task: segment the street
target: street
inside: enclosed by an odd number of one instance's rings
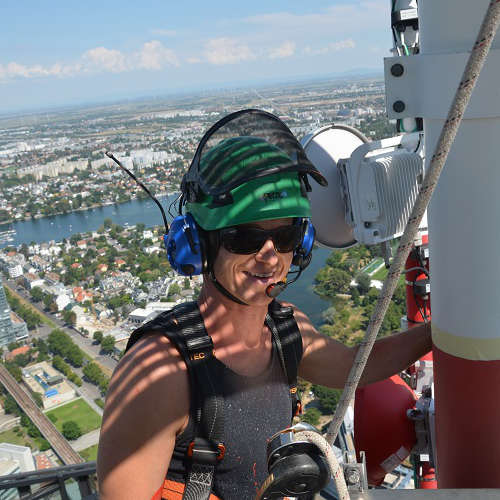
[[[110,376],[117,364],[115,360],[109,356],[100,354],[100,346],[94,343],[93,339],[84,337],[72,328],[67,326],[62,320],[53,314],[45,311],[43,307],[42,303],[35,303],[31,301],[31,297],[28,291],[21,287],[11,280],[7,280],[3,283],[8,286],[9,290],[20,296],[27,301],[43,316],[47,318],[56,324],[58,328],[62,330],[71,337],[74,342],[90,357],[99,364],[104,370],[107,376]],[[44,324],[34,331],[30,332],[31,337],[36,336],[46,339],[52,330],[52,328]]]

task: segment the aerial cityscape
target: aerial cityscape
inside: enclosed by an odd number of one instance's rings
[[[0,444],[0,475],[64,463],[64,457],[78,452],[81,461],[95,460],[103,405],[110,376],[122,354],[132,330],[178,303],[198,297],[202,278],[181,277],[171,270],[165,255],[162,238],[164,232],[158,212],[141,189],[104,154],[110,150],[156,194],[173,217],[180,179],[187,168],[203,131],[226,113],[243,108],[260,108],[279,115],[299,138],[325,124],[340,123],[356,127],[372,140],[392,134],[396,126],[386,118],[382,78],[360,77],[347,79],[323,80],[160,99],[130,101],[95,107],[81,107],[34,114],[11,115],[0,119],[0,268],[2,272],[0,292],[0,343],[5,353],[3,361],[5,382],[23,391],[16,396],[4,390],[0,420]],[[348,343],[358,340],[377,294],[373,287],[386,271],[376,250],[363,248],[348,251],[339,259],[325,250],[316,250],[318,274],[302,285],[304,290],[314,285],[317,299],[309,312],[322,332]],[[324,426],[334,409],[339,392],[308,384],[303,387],[313,404],[304,413],[304,421]],[[386,322],[386,331],[398,326],[403,301],[401,289]],[[51,422],[59,432],[49,441]],[[19,455],[30,466],[20,467]],[[9,458],[2,466],[3,448]]]

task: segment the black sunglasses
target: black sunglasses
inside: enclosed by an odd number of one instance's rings
[[[287,253],[293,251],[300,245],[303,233],[303,225],[293,224],[280,227],[268,230],[250,226],[237,226],[225,228],[219,230],[219,236],[221,245],[229,252],[239,254],[248,254],[257,253],[263,246],[267,240],[271,239],[276,250],[281,253]]]

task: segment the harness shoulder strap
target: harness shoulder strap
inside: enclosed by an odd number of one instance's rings
[[[216,464],[223,458],[225,449],[222,441],[224,424],[222,391],[220,387],[217,366],[214,362],[212,338],[207,334],[198,305],[194,302],[188,302],[179,305],[157,317],[134,331],[131,336],[127,345],[127,350],[147,332],[156,332],[166,336],[173,342],[183,358],[189,374],[193,408],[192,413],[195,420],[195,438],[188,447],[187,454],[191,465],[186,478],[183,499],[190,500],[205,500],[210,498]]]
[[[288,381],[292,402],[292,418],[301,413],[302,409],[301,403],[297,389],[297,375],[298,369],[303,353],[302,338],[291,307],[284,307],[278,301],[273,300],[269,306],[268,313],[266,316],[266,323],[270,330],[279,355],[281,364]]]

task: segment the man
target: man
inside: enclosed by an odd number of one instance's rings
[[[266,476],[266,439],[290,424],[291,406],[289,383],[280,362],[280,351],[270,332],[274,328],[268,314],[276,292],[287,286],[286,279],[292,264],[301,272],[309,261],[313,239],[311,235],[308,175],[323,186],[327,182],[307,159],[300,145],[283,122],[270,114],[255,110],[246,110],[227,116],[211,128],[203,138],[181,187],[187,215],[182,215],[172,224],[167,241],[167,250],[172,266],[184,274],[203,273],[204,282],[197,304],[190,309],[200,316],[202,327],[213,343],[213,362],[206,378],[213,377],[222,388],[222,405],[215,410],[224,417],[223,442],[226,455],[215,468],[211,498],[230,500],[253,498]],[[186,362],[170,334],[179,323],[161,323],[161,319],[142,327],[133,336],[133,343],[117,367],[110,384],[101,431],[98,462],[100,498],[104,500],[180,499],[190,468],[189,449],[196,436],[193,394],[199,390],[190,378]],[[292,305],[299,334],[298,375],[310,382],[336,388],[343,388],[357,350],[319,334],[302,311]],[[376,343],[362,380],[364,384],[384,379],[404,369],[431,349],[430,329],[426,326],[385,338]]]

